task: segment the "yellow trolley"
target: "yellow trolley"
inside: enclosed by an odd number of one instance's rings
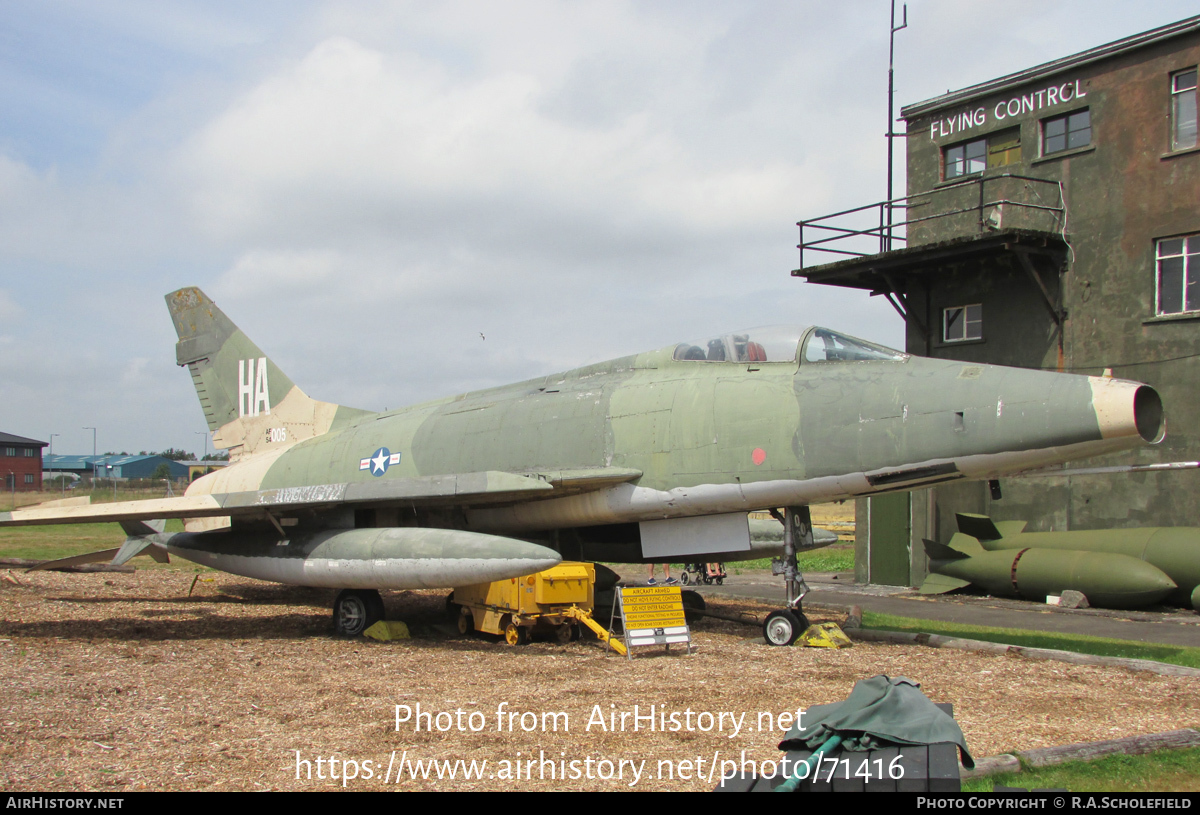
[[[493,582],[457,587],[447,600],[448,611],[456,617],[459,632],[465,634],[472,630],[504,636],[509,645],[527,644],[533,632],[546,633],[562,645],[580,638],[580,624],[587,625],[604,641],[609,642],[609,633],[590,618],[594,603],[595,568],[592,563],[564,562],[536,574]],[[619,651],[621,643],[613,641],[611,645]]]

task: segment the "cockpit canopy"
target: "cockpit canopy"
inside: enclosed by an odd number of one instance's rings
[[[895,350],[819,327],[767,326],[693,342],[680,343],[675,349],[673,359],[683,361],[729,362],[751,363],[756,362],[796,362],[798,349],[803,341],[803,352],[799,359],[806,363],[856,361],[900,361],[906,359],[908,355]]]

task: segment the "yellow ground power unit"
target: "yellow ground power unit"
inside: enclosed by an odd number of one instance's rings
[[[546,570],[522,577],[457,587],[448,600],[448,607],[457,618],[459,631],[464,634],[472,630],[504,636],[509,645],[526,644],[533,633],[545,633],[561,644],[578,639],[581,633],[580,624],[586,625],[605,641],[609,641],[608,632],[591,620],[594,598],[595,568],[593,564],[580,562],[563,562]]]

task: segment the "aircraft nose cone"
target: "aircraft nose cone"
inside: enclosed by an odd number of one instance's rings
[[[1138,435],[1146,442],[1157,443],[1165,436],[1165,418],[1161,398],[1153,388],[1136,382],[1099,377],[1089,377],[1093,398],[1093,406],[1102,437],[1107,439]]]

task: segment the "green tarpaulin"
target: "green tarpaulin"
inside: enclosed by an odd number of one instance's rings
[[[975,766],[961,729],[951,716],[940,709],[921,692],[919,684],[905,677],[892,678],[880,675],[856,683],[847,699],[839,703],[813,706],[805,710],[800,724],[791,729],[779,746],[781,750],[815,750],[833,736],[842,736],[842,750],[861,751],[899,745],[954,743],[960,748],[962,764],[968,769]]]

